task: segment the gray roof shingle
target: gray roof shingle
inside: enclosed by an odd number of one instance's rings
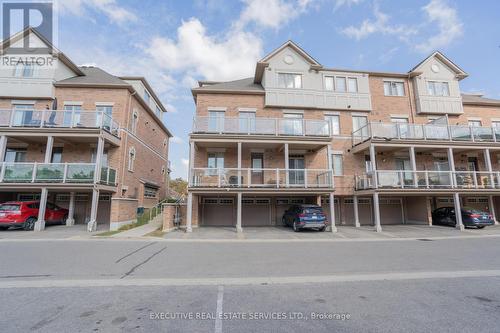
[[[86,75],[82,76],[77,76],[70,78],[58,81],[57,82],[58,85],[62,85],[66,84],[70,85],[75,84],[104,85],[110,85],[129,86],[129,84],[115,76],[110,74],[103,70],[97,67],[79,67],[79,69]]]
[[[470,103],[489,104],[496,104],[500,105],[500,100],[496,99],[486,98],[481,95],[469,94],[462,94],[462,101],[465,103]]]
[[[226,90],[243,91],[241,90],[248,91],[254,91],[259,92],[257,91],[265,92],[261,84],[254,84],[254,77],[247,78],[233,81],[221,82],[211,83],[195,89],[199,91],[202,90]]]

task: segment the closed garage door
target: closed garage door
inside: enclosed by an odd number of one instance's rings
[[[379,200],[380,208],[380,214],[381,224],[389,225],[390,224],[400,224],[404,223],[402,215],[402,200],[398,198],[382,198]]]
[[[267,198],[242,198],[242,227],[267,226],[271,226],[271,200]]]
[[[372,218],[372,213],[371,198],[358,198],[358,214],[360,225],[373,225]],[[344,200],[345,214],[346,224],[355,226],[354,215],[354,203],[353,198],[345,198]]]
[[[202,219],[202,226],[235,226],[234,198],[204,198],[202,204],[203,204]]]

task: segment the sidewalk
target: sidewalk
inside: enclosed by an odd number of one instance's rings
[[[142,237],[150,233],[155,231],[162,226],[162,216],[161,214],[157,216],[153,219],[153,220],[146,224],[132,229],[120,232],[111,236],[113,238],[133,238]]]

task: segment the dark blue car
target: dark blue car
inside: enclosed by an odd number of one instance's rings
[[[495,221],[490,213],[467,207],[461,208],[462,221],[464,226],[467,227],[475,226],[479,229],[486,227],[484,226],[494,225]],[[454,207],[442,207],[437,209],[432,212],[432,216],[433,224],[438,224],[454,226],[456,225],[456,220],[455,211]]]
[[[322,208],[320,206],[308,204],[304,204],[300,205],[295,205],[288,209],[284,214],[282,220],[284,225],[292,227],[296,233],[302,229],[317,229],[321,231],[325,230],[328,224],[328,222]]]

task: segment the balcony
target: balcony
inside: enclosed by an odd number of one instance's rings
[[[59,110],[20,110],[10,109],[8,110],[0,110],[0,128],[26,128],[33,129],[37,128],[50,129],[63,129],[67,128],[90,129],[102,129],[119,138],[119,124],[112,119],[109,115],[101,111]]]
[[[334,179],[332,170],[307,169],[247,169],[227,168],[223,169],[205,168],[195,168],[191,170],[191,178],[188,186],[195,188],[265,188],[269,189],[292,188],[321,188],[330,189],[334,188]]]
[[[112,186],[116,186],[116,170],[108,167],[102,167],[99,179],[95,179],[95,163],[39,163],[35,162],[31,163],[15,163],[5,162],[1,164],[0,179],[0,183],[44,183],[67,184],[100,184]]]
[[[422,141],[426,142],[437,141],[466,142],[479,142],[477,143],[488,142],[493,143],[500,142],[500,127],[476,127],[464,125],[420,124],[394,123],[370,123],[365,126],[357,130],[352,133],[352,141],[353,147],[368,140],[381,140]]]
[[[375,184],[374,173],[357,176],[355,180],[355,190],[382,189],[419,189],[423,190],[450,189],[470,189],[474,190],[483,189],[500,189],[500,172],[459,171],[422,171],[400,170],[379,170],[376,172],[377,184]]]
[[[257,135],[276,136],[299,137],[323,137],[327,138],[331,137],[331,132],[329,122],[325,120],[312,120],[284,118],[249,118],[227,117],[218,117],[198,116],[194,118],[193,129],[193,133],[198,134],[221,134],[244,135]]]

